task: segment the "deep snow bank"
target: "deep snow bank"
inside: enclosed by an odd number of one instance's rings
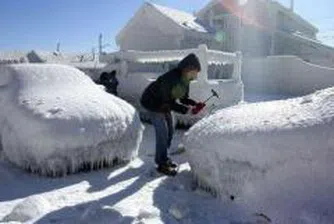
[[[87,163],[90,167],[100,166],[104,163],[111,164],[115,158],[125,161],[131,160],[137,153],[142,136],[143,128],[138,115],[134,108],[124,101],[105,92],[83,73],[72,67],[61,65],[34,65],[13,65],[2,67],[1,71],[11,76],[11,81],[3,89],[7,96],[4,100],[1,114],[3,114],[3,122],[1,126],[2,145],[5,153],[10,161],[22,167],[44,174],[60,174],[77,171],[83,163]]]
[[[281,196],[279,186],[295,186],[285,198],[286,204],[302,198],[306,202],[311,202],[317,197],[324,199],[323,195],[326,190],[326,199],[334,201],[334,180],[328,171],[333,169],[334,155],[334,88],[329,88],[304,97],[286,100],[241,105],[219,111],[194,125],[185,135],[184,142],[191,167],[199,184],[223,197],[235,196],[236,200],[241,199],[262,193],[262,199],[257,198],[258,205],[275,194],[277,201]],[[315,200],[316,206],[324,207],[327,202],[323,200]],[[302,170],[301,166],[308,167],[307,172],[293,172],[297,170]],[[276,187],[276,191],[271,191],[266,188],[270,183],[272,187]],[[316,188],[323,183],[324,188]],[[270,199],[266,204],[270,204]],[[303,183],[307,183],[306,187]]]

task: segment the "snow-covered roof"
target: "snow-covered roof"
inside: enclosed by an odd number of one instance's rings
[[[14,58],[18,58],[26,56],[27,52],[23,51],[17,51],[13,50],[15,51],[0,51],[0,61],[1,59]]]
[[[211,29],[203,24],[201,24],[197,17],[189,13],[175,9],[155,4],[151,3],[147,3],[150,4],[164,15],[171,19],[172,20],[180,26],[186,29],[188,29],[199,32],[203,32],[205,33],[210,32]]]
[[[32,50],[28,55],[29,61],[32,62],[38,62],[57,63],[66,63],[75,62],[88,61],[92,60],[92,55],[90,54],[70,53],[56,52],[46,51],[36,50]]]
[[[293,11],[284,6],[279,2],[274,0],[269,0],[271,1],[262,1],[264,2],[268,3],[266,4],[271,4],[271,7],[266,7],[269,9],[268,10],[272,7],[273,7],[277,8],[290,16],[296,21],[297,21],[310,29],[311,29],[316,32],[318,32],[319,31],[317,27],[316,27],[304,18]],[[212,0],[208,3],[208,4],[196,13],[196,15],[200,17],[202,16],[208,11],[217,6],[217,4],[223,4],[225,3],[224,1]],[[240,5],[240,7],[247,7],[247,3],[250,1],[246,1],[246,4],[243,4],[239,3]],[[230,4],[230,1],[226,1],[226,5],[227,4]],[[262,0],[253,0],[256,1],[260,1]]]
[[[168,20],[172,22],[173,25],[178,28],[185,31],[189,31],[196,32],[201,34],[205,34],[214,32],[214,28],[208,25],[203,23],[195,16],[189,13],[175,9],[147,2],[146,1],[143,5],[135,14],[129,21],[121,30],[116,37],[116,41],[117,43],[126,36],[127,31],[133,27],[131,26],[143,18],[142,16],[146,16],[147,14],[151,14],[148,16],[153,17],[157,13]],[[155,18],[150,18],[150,20],[156,23],[158,28],[163,25],[158,23],[163,23],[161,17]]]
[[[0,63],[16,62],[19,62],[23,60],[27,61],[26,55],[27,57],[27,52],[21,51],[0,51]]]

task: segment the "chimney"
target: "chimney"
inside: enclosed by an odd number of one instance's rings
[[[294,0],[290,0],[290,9],[293,13],[294,9]]]

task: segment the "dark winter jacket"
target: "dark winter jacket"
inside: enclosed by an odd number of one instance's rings
[[[150,111],[167,113],[172,110],[176,112],[184,114],[187,113],[188,109],[185,105],[194,105],[196,104],[195,100],[189,99],[189,81],[184,80],[182,76],[182,70],[186,68],[193,68],[199,70],[201,69],[200,64],[198,58],[194,54],[190,54],[179,63],[178,67],[166,73],[161,76],[155,81],[148,86],[144,91],[141,98],[141,103],[144,108]],[[178,99],[180,100],[181,104],[180,104],[175,101]]]

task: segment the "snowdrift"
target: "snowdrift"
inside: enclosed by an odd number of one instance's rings
[[[246,201],[250,208],[258,208],[260,212],[269,212],[272,217],[280,217],[274,223],[299,223],[300,220],[309,218],[317,223],[327,223],[318,220],[322,213],[334,220],[334,179],[330,172],[334,167],[334,88],[328,88],[303,97],[286,100],[239,105],[234,107],[217,111],[212,115],[198,122],[185,134],[184,143],[191,167],[198,184],[222,197],[227,197],[236,201]],[[289,222],[292,220],[298,220],[298,222]],[[303,213],[304,209],[308,212]]]
[[[128,161],[136,156],[142,136],[143,128],[137,112],[131,105],[120,99],[105,92],[87,76],[78,70],[69,66],[61,65],[43,65],[32,64],[28,65],[10,65],[1,67],[1,85],[0,89],[3,99],[0,106],[0,136],[5,155],[10,161],[23,168],[46,175],[61,175],[78,171],[85,166],[89,168],[93,168],[111,164],[116,161]]]

